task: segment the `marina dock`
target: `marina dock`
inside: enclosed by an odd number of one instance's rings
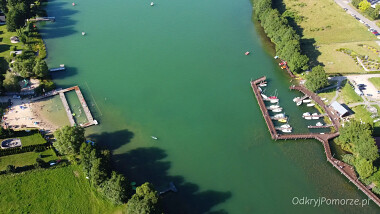
[[[277,140],[286,140],[309,139],[315,139],[321,142],[324,148],[327,161],[333,165],[337,169],[355,185],[359,189],[369,197],[373,201],[380,207],[380,199],[368,188],[364,184],[359,181],[353,168],[349,165],[336,159],[332,156],[330,147],[329,140],[339,136],[339,132],[322,134],[324,133],[289,134],[278,134],[276,129],[270,117],[267,109],[265,105],[257,84],[266,80],[265,76],[250,82],[254,93],[257,100],[272,139]],[[330,109],[328,109],[324,102],[315,94],[302,86],[298,86],[292,85],[289,89],[300,91],[309,97],[323,108],[332,122],[332,126],[336,128],[335,130],[339,130],[339,119],[337,115],[332,113]]]
[[[59,92],[59,95],[63,104],[64,108],[66,112],[71,126],[74,126],[75,124],[75,122],[71,111],[65,96],[63,92]]]
[[[316,126],[310,126],[312,125],[308,126],[308,128],[312,129],[321,128],[329,128],[333,126],[332,124],[328,124],[330,125]]]

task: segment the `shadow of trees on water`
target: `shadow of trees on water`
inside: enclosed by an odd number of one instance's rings
[[[78,32],[74,30],[74,26],[77,22],[71,18],[73,15],[77,13],[77,11],[70,9],[65,8],[66,4],[70,3],[58,2],[55,0],[49,0],[48,7],[47,5],[48,16],[52,16],[56,17],[56,21],[53,23],[49,23],[43,24],[44,26],[42,29],[41,33],[44,39],[57,38],[58,38],[66,36],[73,34]]]
[[[162,191],[168,188],[170,182],[174,183],[178,190],[177,194],[170,192],[161,196],[163,206],[165,213],[174,214],[199,214],[204,213],[223,214],[228,213],[224,210],[216,210],[211,211],[214,207],[225,202],[232,196],[232,192],[223,192],[211,190],[201,191],[199,186],[186,180],[183,176],[174,176],[167,174],[171,166],[171,162],[166,160],[168,156],[164,150],[156,147],[137,148],[121,154],[113,154],[113,160],[114,164],[118,171],[122,173],[131,181],[135,181],[139,185],[148,182],[152,183],[156,188],[158,192]],[[98,143],[103,147],[113,150],[117,149],[130,142],[134,135],[130,130],[120,130],[115,132],[105,132],[98,134],[89,135],[88,137]]]
[[[121,172],[134,181],[138,182],[140,184],[146,181],[151,182],[159,192],[167,188],[169,183],[173,182],[176,186],[179,192],[175,193],[169,193],[162,196],[162,200],[165,213],[185,214],[189,213],[194,214],[209,213],[213,207],[224,202],[232,196],[231,192],[222,192],[211,190],[201,191],[198,185],[186,181],[184,177],[180,176],[172,176],[167,174],[171,166],[171,162],[163,160],[167,157],[166,152],[159,148],[152,147],[148,148],[138,148],[123,154],[118,154],[113,156],[115,162]],[[213,211],[212,213],[228,213],[222,209],[217,211]]]

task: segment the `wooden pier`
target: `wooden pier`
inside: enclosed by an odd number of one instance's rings
[[[71,111],[65,96],[63,92],[59,92],[59,95],[63,104],[64,108],[66,112],[71,126],[74,126],[75,124],[75,123],[72,112]]]
[[[83,124],[78,124],[82,127],[87,127],[98,124],[97,120],[94,119],[81,92],[79,87],[78,86],[74,86],[69,88],[56,90],[46,93],[43,95],[39,97],[33,98],[32,101],[35,101],[53,96],[59,94],[71,125],[72,126],[76,125],[71,111],[65,96],[64,93],[73,90],[75,90],[76,93],[84,111],[86,115],[88,122]]]
[[[35,22],[44,21],[48,21],[55,22],[55,17],[38,17],[34,18],[25,20],[28,21]]]
[[[315,139],[321,142],[324,148],[327,160],[330,163],[337,169],[355,185],[363,192],[373,201],[380,207],[380,199],[368,188],[362,183],[358,179],[355,172],[352,167],[347,164],[336,159],[332,156],[330,147],[329,140],[339,136],[339,132],[323,134],[319,133],[295,134],[278,134],[270,117],[267,109],[262,98],[259,90],[257,84],[261,82],[267,80],[265,76],[250,82],[254,93],[258,102],[259,106],[269,130],[272,139],[277,140],[284,140],[311,139]],[[339,130],[339,119],[337,115],[332,113],[330,109],[328,109],[324,102],[315,94],[302,86],[296,86],[292,85],[289,89],[298,90],[307,95],[324,109],[336,130]]]
[[[307,127],[312,129],[321,128],[329,128],[333,126],[332,124],[327,124],[329,125],[315,126],[311,126],[311,125]]]

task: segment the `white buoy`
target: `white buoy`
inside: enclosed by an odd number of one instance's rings
[[[152,6],[154,6],[154,3],[152,2],[149,4]]]

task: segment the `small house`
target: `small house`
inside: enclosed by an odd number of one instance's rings
[[[346,116],[349,112],[348,110],[336,101],[332,102],[334,103],[331,103],[330,107],[334,109],[338,114],[341,118],[342,117]]]

